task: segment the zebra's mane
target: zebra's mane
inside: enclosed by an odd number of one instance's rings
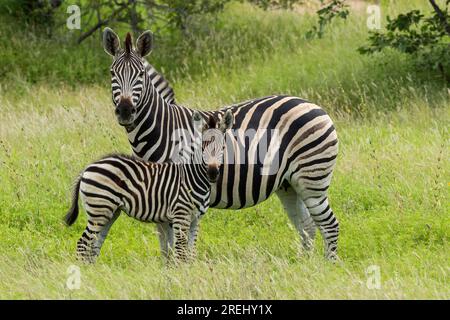
[[[149,164],[160,164],[160,163],[152,161],[145,160],[132,154],[127,154],[119,152],[114,152],[112,153],[106,154],[102,156],[98,159],[95,161],[101,161],[110,158],[123,158],[128,159],[134,161],[138,161]],[[175,163],[171,160],[168,160],[164,162],[167,163]]]
[[[114,152],[116,153],[112,153],[106,154],[100,157],[97,161],[100,161],[109,158],[124,158],[135,161],[136,160],[141,160],[141,159],[133,155],[126,154],[118,152]]]
[[[149,75],[152,84],[161,96],[167,103],[172,104],[176,104],[175,99],[175,94],[173,89],[169,83],[163,76],[162,74],[157,71],[154,67],[145,60],[144,61],[144,65]]]

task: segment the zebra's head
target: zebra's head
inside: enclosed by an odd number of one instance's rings
[[[115,106],[115,111],[119,124],[123,126],[130,126],[135,120],[141,98],[145,89],[146,75],[146,69],[143,58],[151,52],[153,39],[152,33],[147,31],[140,35],[136,43],[136,48],[133,50],[131,34],[127,34],[124,44],[124,50],[120,46],[120,41],[118,36],[109,28],[105,28],[103,34],[103,44],[105,52],[113,57],[113,62],[111,66],[112,88],[112,99]]]
[[[200,113],[196,111],[193,113],[192,120],[196,133],[201,134],[202,140],[202,163],[206,166],[208,179],[211,183],[215,183],[219,176],[220,168],[223,163],[223,155],[225,144],[225,132],[232,127],[234,121],[234,117],[230,109],[225,113],[220,121],[211,115],[206,122]]]

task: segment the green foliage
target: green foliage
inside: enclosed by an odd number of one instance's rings
[[[362,53],[371,53],[378,52],[387,47],[391,47],[406,53],[414,53],[425,47],[434,45],[438,43],[446,36],[446,32],[435,15],[427,18],[418,10],[414,10],[405,14],[401,14],[394,19],[387,18],[388,23],[386,27],[387,33],[376,31],[371,33],[369,39],[371,43],[369,46],[362,47],[358,50]]]
[[[325,31],[325,27],[331,23],[335,18],[346,19],[349,14],[348,6],[346,5],[344,0],[332,0],[331,2],[322,8],[317,11],[318,19],[318,26],[313,26],[311,30],[309,30],[306,34],[308,38],[312,38],[316,36],[319,38],[322,38]],[[322,4],[325,0],[321,0]]]
[[[80,0],[76,5],[80,6],[82,30],[72,32],[72,39],[76,36],[79,43],[92,36],[98,30],[107,25],[116,28],[125,27],[130,30],[136,35],[144,30],[151,28],[158,33],[170,33],[180,30],[186,30],[192,17],[198,15],[214,15],[223,10],[224,5],[231,0],[194,0],[190,1],[176,0],[143,0],[139,1],[133,0],[98,0],[94,1]],[[60,36],[67,31],[65,22],[68,16],[66,10],[68,3],[61,0],[21,0],[17,2],[7,0],[5,4],[0,4],[0,13],[6,13],[17,18],[16,23],[20,24],[26,30],[41,36],[45,35],[49,36],[54,33]],[[42,28],[52,32],[42,33]]]
[[[207,16],[198,16],[190,21],[190,33],[175,32],[170,36],[162,35],[155,38],[155,48],[147,59],[170,80],[175,87],[178,100],[193,107],[215,108],[222,105],[273,93],[285,93],[297,95],[336,111],[357,115],[365,115],[373,110],[394,110],[405,102],[405,96],[411,95],[429,100],[431,108],[442,94],[447,94],[442,80],[417,70],[409,59],[390,49],[374,57],[359,55],[356,50],[367,36],[364,16],[351,15],[347,23],[332,25],[333,30],[321,39],[312,40],[305,39],[304,32],[312,26],[312,17],[290,11],[264,11],[251,5],[234,3],[227,6],[225,11],[214,18]],[[0,91],[28,92],[29,84],[45,84],[53,87],[70,86],[75,88],[86,85],[98,84],[105,88],[109,87],[109,66],[112,60],[103,51],[99,33],[78,45],[56,37],[49,39],[36,37],[33,33],[24,31],[18,32],[13,28],[13,18],[0,19],[0,31],[5,41],[0,42]],[[117,30],[122,40],[129,27]],[[191,96],[193,91],[198,98],[191,101],[183,100]],[[221,103],[213,105],[207,96]],[[193,80],[197,85],[191,86]],[[65,36],[70,37],[69,31]]]
[[[62,3],[62,0],[3,0],[0,4],[0,15],[9,15],[15,17],[15,25],[20,25],[25,29],[32,30],[36,33],[40,33],[51,36],[55,27],[56,21],[55,12]]]
[[[419,10],[413,10],[406,13],[400,14],[395,18],[387,17],[386,31],[377,31],[371,32],[368,39],[370,45],[362,46],[357,50],[362,54],[371,54],[382,51],[386,48],[393,48],[401,52],[413,55],[417,61],[417,65],[423,68],[431,68],[439,71],[448,79],[450,79],[450,33],[446,29],[450,23],[450,16],[448,12],[448,5],[450,1],[447,1],[445,9],[441,12],[437,11],[427,17]]]
[[[163,2],[170,8],[167,14],[167,18],[170,25],[177,28],[184,30],[188,27],[189,21],[194,15],[205,14],[214,14],[218,12],[223,10],[225,4],[231,0],[197,0],[193,1],[175,0],[167,0]]]
[[[110,62],[102,49],[100,39],[90,39],[83,46],[65,42],[65,39],[40,37],[31,32],[23,31],[17,32],[13,27],[14,18],[8,17],[0,21],[0,28],[2,35],[5,40],[0,43],[0,83],[9,84],[18,90],[24,84],[30,84],[40,82],[45,82],[57,86],[65,83],[74,86],[81,84],[104,83],[109,82],[104,73]]]
[[[248,2],[252,3],[265,10],[266,10],[274,8],[289,9],[293,9],[294,5],[304,3],[304,1],[300,0],[248,0]]]

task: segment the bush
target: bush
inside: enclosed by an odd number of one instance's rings
[[[393,19],[387,17],[388,23],[385,32],[378,31],[372,32],[369,37],[369,45],[358,48],[361,54],[372,54],[381,51],[386,48],[393,48],[404,53],[413,55],[419,68],[430,68],[440,72],[448,82],[450,78],[450,45],[449,38],[450,34],[448,6],[450,0],[447,0],[445,10],[441,10],[434,1],[430,1],[434,9],[434,13],[426,17],[420,10],[415,10],[399,15]]]

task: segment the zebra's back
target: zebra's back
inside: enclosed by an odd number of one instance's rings
[[[123,155],[111,155],[91,164],[82,172],[80,189],[81,197],[88,214],[99,214],[103,211],[108,212],[114,212],[118,210],[123,210],[130,216],[144,222],[164,222],[168,220],[176,205],[180,189],[180,181],[182,177],[182,169],[179,165],[167,163],[159,164],[147,162]]]
[[[220,114],[230,108],[236,118],[231,132],[227,134],[227,141],[224,161],[218,183],[211,188],[211,206],[221,208],[240,208],[252,206],[265,200],[283,185],[292,185],[297,188],[306,188],[310,186],[322,189],[328,188],[337,153],[338,140],[332,120],[322,108],[297,97],[287,96],[270,96],[230,106],[216,112]]]

